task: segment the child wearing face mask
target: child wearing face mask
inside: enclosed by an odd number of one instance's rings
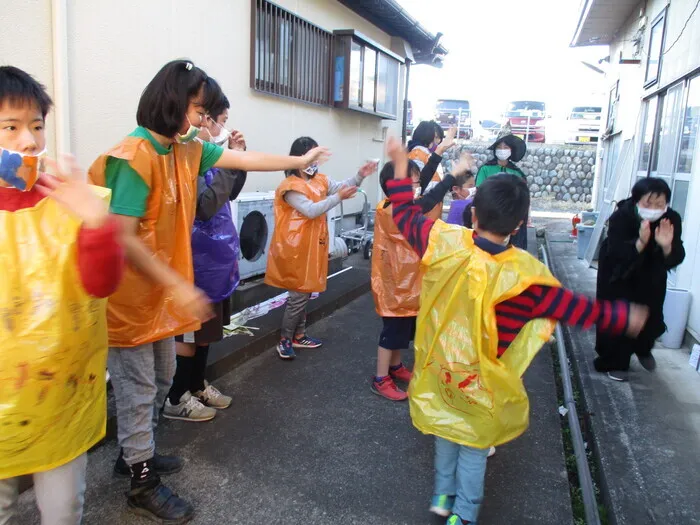
[[[474,174],[470,172],[466,182],[461,186],[454,186],[452,189],[453,200],[450,207],[450,211],[446,220],[447,224],[453,224],[471,227],[471,218],[469,215],[469,224],[465,224],[465,210],[470,209],[476,191]]]
[[[269,285],[288,290],[288,295],[282,325],[280,341],[276,349],[281,360],[293,360],[296,356],[295,349],[312,349],[321,347],[323,342],[306,334],[306,307],[312,293],[325,291],[327,282],[329,243],[326,213],[341,202],[354,196],[364,179],[376,171],[376,162],[369,162],[362,166],[356,175],[342,182],[336,182],[318,171],[318,163],[303,169],[292,169],[285,171],[286,179],[277,187],[274,203],[275,227],[269,253],[265,281]],[[299,137],[293,143],[289,154],[294,157],[303,156],[317,147],[316,141],[309,137]]]
[[[476,186],[478,187],[491,176],[502,173],[508,173],[519,176],[526,181],[526,176],[515,163],[520,161],[525,155],[527,151],[526,143],[521,139],[511,133],[510,125],[506,124],[502,129],[494,143],[489,148],[494,154],[494,158],[486,162],[479,170],[476,177]],[[515,246],[522,249],[527,249],[527,232],[528,214],[523,218],[523,223],[511,237],[510,241]]]
[[[382,318],[383,328],[379,338],[376,372],[371,384],[371,392],[392,401],[402,401],[407,399],[407,393],[396,385],[396,381],[408,384],[412,375],[411,370],[403,364],[400,351],[408,349],[415,333],[421,287],[420,259],[400,233],[393,220],[391,203],[388,198],[377,205],[375,220],[372,261],[371,284],[376,311]],[[450,189],[466,186],[470,178],[473,186],[473,165],[470,158],[463,157],[452,174],[448,175],[424,195],[416,200],[425,215],[438,205]],[[380,176],[380,185],[388,197],[387,183],[394,179],[394,164],[390,162],[383,167]],[[420,169],[414,161],[408,161],[408,168],[414,192],[420,188]]]
[[[532,360],[553,332],[556,321],[587,328],[596,324],[605,332],[636,336],[644,325],[648,313],[644,307],[623,302],[598,301],[563,288],[544,265],[527,253],[509,246],[508,238],[519,224],[529,205],[529,187],[517,176],[505,173],[493,176],[481,186],[474,199],[474,231],[427,218],[413,197],[411,183],[407,178],[409,163],[407,153],[397,141],[389,138],[387,152],[394,164],[395,179],[386,183],[395,224],[420,261],[422,281],[415,342],[415,364],[409,392],[410,413],[414,426],[422,432],[435,436],[435,485],[430,511],[448,518],[447,525],[476,524],[483,499],[487,459],[490,448],[516,439],[527,429],[529,404],[521,378]]]
[[[121,225],[127,263],[123,282],[108,301],[107,314],[110,346],[108,365],[116,401],[118,434],[121,451],[114,468],[116,474],[131,476],[131,488],[127,495],[128,509],[156,521],[184,523],[192,519],[194,508],[162,483],[159,476],[179,472],[184,465],[180,458],[155,454],[154,429],[172,383],[176,365],[175,336],[198,330],[213,314],[208,296],[194,285],[191,235],[196,210],[198,177],[213,168],[253,171],[277,171],[285,169],[303,169],[328,155],[324,148],[309,150],[305,156],[283,156],[225,149],[215,144],[195,140],[206,121],[205,101],[211,87],[206,73],[188,60],[175,60],[165,65],[147,85],[140,98],[136,116],[138,127],[118,144],[99,157],[90,168],[89,176],[92,183],[112,189],[111,211]]]
[[[116,289],[123,271],[124,262],[117,221],[108,215],[109,191],[82,183],[83,173],[73,163],[67,172],[54,165],[55,177],[41,172],[42,154],[46,147],[45,120],[53,103],[43,86],[27,73],[10,65],[0,67],[0,251],[3,255],[0,306],[0,437],[0,523],[15,523],[20,475],[32,475],[42,523],[81,523],[86,482],[87,451],[103,439],[106,427],[106,396],[105,371],[107,355],[106,298]]]
[[[229,201],[234,200],[242,189],[247,177],[246,171],[212,168],[198,178],[196,211],[192,239],[195,285],[206,293],[211,302],[214,316],[203,324],[199,330],[175,337],[176,344],[177,364],[175,376],[163,410],[164,418],[200,422],[214,419],[217,411],[229,407],[232,400],[206,381],[205,374],[210,344],[223,340],[223,328],[230,323],[231,310],[230,297],[239,283],[238,261],[240,250],[238,234],[233,223]],[[206,96],[203,104],[209,118],[198,139],[245,152],[245,140],[240,132],[230,133],[224,126],[227,120],[230,103],[214,79],[208,78],[206,82]]]

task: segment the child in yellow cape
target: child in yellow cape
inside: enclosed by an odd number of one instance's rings
[[[410,412],[414,426],[424,433],[435,435],[435,485],[431,508],[434,513],[447,517],[449,525],[476,524],[483,497],[486,461],[490,447],[505,443],[519,437],[528,427],[529,402],[521,377],[538,351],[552,334],[556,321],[589,329],[596,323],[599,330],[637,336],[649,315],[645,307],[624,302],[597,301],[563,288],[544,265],[526,252],[510,245],[510,236],[520,227],[529,205],[529,190],[519,177],[509,174],[495,175],[482,184],[475,196],[472,221],[474,230],[426,218],[414,200],[410,180],[406,180],[408,158],[405,150],[392,138],[387,150],[395,165],[395,180],[386,183],[394,219],[402,234],[421,258],[423,278],[415,341],[415,366],[409,389]]]
[[[109,191],[82,183],[84,176],[74,164],[67,173],[54,165],[55,177],[39,171],[39,159],[46,147],[45,120],[52,103],[44,87],[23,70],[10,66],[0,67],[0,249],[4,279],[0,280],[0,467],[0,523],[14,523],[20,475],[32,474],[42,523],[81,523],[86,482],[87,450],[104,438],[106,427],[106,387],[105,374],[107,354],[106,299],[118,286],[124,266],[123,251],[118,240],[118,225],[108,214]]]

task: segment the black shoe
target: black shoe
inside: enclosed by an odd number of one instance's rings
[[[650,354],[638,356],[638,360],[644,369],[650,372],[654,371],[656,367],[656,363],[655,359],[651,353]]]
[[[157,523],[175,525],[183,524],[191,521],[194,515],[194,507],[174,493],[167,487],[162,484],[157,475],[144,483],[133,484],[131,489],[127,494],[127,503],[130,511]]]
[[[153,458],[153,463],[155,470],[158,475],[165,476],[176,473],[181,471],[183,467],[183,460],[177,456],[163,455],[156,453]],[[120,450],[120,454],[114,466],[114,474],[119,477],[127,478],[131,478],[131,472],[129,467],[123,459],[123,450]]]
[[[629,372],[625,370],[626,371],[616,370],[606,372],[608,377],[613,380],[619,382],[627,382],[629,378]]]

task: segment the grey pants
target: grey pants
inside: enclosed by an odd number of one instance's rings
[[[154,432],[157,425],[159,414],[171,386],[176,367],[176,358],[174,337],[133,348],[109,348],[108,367],[116,401],[119,445],[123,448],[125,462],[130,465],[151,459],[155,453]]]
[[[311,293],[305,293],[290,291],[286,306],[285,312],[283,318],[281,332],[281,337],[291,339],[296,335],[301,335],[305,334],[306,322],[306,307],[311,297]]]
[[[36,500],[41,516],[41,525],[79,525],[82,518],[86,480],[87,454],[85,453],[73,460],[59,467],[46,471],[33,474],[34,489]],[[0,525],[13,525],[17,523],[16,516],[16,505],[18,497],[19,478],[0,479]]]

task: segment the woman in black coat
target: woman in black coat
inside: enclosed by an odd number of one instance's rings
[[[649,320],[637,339],[611,336],[597,332],[596,350],[599,355],[594,362],[596,370],[608,373],[610,378],[619,381],[627,380],[631,356],[636,353],[643,367],[651,372],[656,366],[651,351],[656,339],[664,333],[663,305],[666,293],[667,272],[682,263],[685,257],[685,252],[681,238],[681,216],[668,207],[671,195],[669,187],[662,178],[644,178],[633,186],[631,198],[619,202],[616,210],[609,219],[608,234],[601,247],[597,280],[597,295],[599,299],[621,299],[649,306]]]

